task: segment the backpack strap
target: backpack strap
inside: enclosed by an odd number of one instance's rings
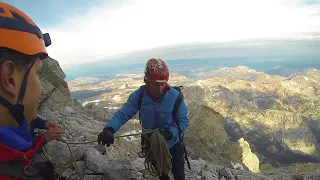
[[[175,117],[177,112],[184,97],[182,92],[181,91],[183,88],[183,86],[176,86],[172,88],[176,89],[179,93],[179,94],[177,98],[176,99],[172,113],[173,113],[173,118],[176,122],[176,117]]]
[[[145,85],[141,85],[143,86],[140,86],[139,91],[140,92],[139,97],[138,104],[139,118],[140,123],[141,125],[140,111],[142,101],[145,89]]]
[[[15,160],[13,161],[4,163],[0,163],[0,176],[10,177],[13,178],[17,178],[23,180],[53,180],[54,178],[54,169],[53,165],[49,162],[48,161],[39,163],[35,163],[30,166],[24,166],[22,165],[20,160]]]
[[[190,163],[188,159],[187,154],[186,148],[183,140],[183,137],[181,137],[182,133],[181,127],[180,126],[177,120],[176,116],[177,112],[180,107],[182,101],[184,97],[182,92],[183,86],[177,86],[173,87],[179,92],[179,94],[177,98],[176,99],[173,110],[173,120],[175,121],[178,128],[178,132],[180,141],[181,142],[184,149],[185,155],[185,159],[186,159],[189,170],[191,169]]]

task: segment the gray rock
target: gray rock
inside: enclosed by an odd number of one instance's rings
[[[76,172],[69,168],[63,172],[62,175],[63,176],[65,176],[68,180],[72,175],[76,174]]]
[[[108,159],[104,156],[99,153],[100,152],[93,148],[88,148],[85,154],[86,158],[85,157],[86,164],[88,168],[96,173],[107,173],[110,166]]]
[[[89,169],[85,169],[85,173],[90,175],[95,174],[95,172]]]
[[[212,172],[208,171],[202,171],[202,179],[205,180],[214,180],[213,177]]]
[[[63,166],[71,162],[71,155],[69,150],[66,144],[62,142],[58,141],[52,141],[46,145],[47,149],[47,153],[50,158],[53,162],[59,166]],[[73,157],[74,157],[76,161],[84,157],[85,151],[84,146],[78,145],[77,146],[69,145],[72,151]]]
[[[73,175],[69,178],[72,180],[79,180],[80,179],[77,174]]]
[[[140,172],[135,171],[131,171],[130,173],[131,177],[132,180],[140,180],[144,179],[143,176],[144,175]]]
[[[65,109],[65,106],[72,106],[73,104],[71,97],[70,91],[67,89],[61,86],[55,88],[50,96],[46,99],[41,102],[43,103],[40,103],[40,106],[38,111],[40,112],[45,111],[42,109],[47,108],[52,111],[59,111],[62,109]],[[61,113],[66,114],[68,113],[66,112],[65,112],[62,110],[63,112]]]
[[[67,145],[59,141],[52,141],[46,145],[47,149],[47,153],[50,158],[53,162],[59,166],[63,166],[68,163],[71,162],[71,157]]]
[[[243,175],[239,175],[235,176],[236,178],[236,180],[264,180],[264,178],[262,179],[255,177],[257,176]]]
[[[186,146],[186,149],[188,156],[189,157],[194,160],[196,160],[200,158],[200,156],[194,153],[194,152],[190,147]]]
[[[224,177],[225,177],[226,180],[231,180],[235,179],[233,175],[232,174],[229,169],[225,168],[222,168],[219,172],[220,175]]]
[[[298,174],[296,175],[294,175],[293,180],[306,180],[308,179],[303,176]]]
[[[84,176],[85,174],[86,165],[84,161],[76,161],[75,163],[80,173],[80,176]]]
[[[131,179],[130,176],[130,174],[126,172],[122,171],[117,171],[111,170],[105,174],[104,175],[104,180],[124,180]]]
[[[133,170],[140,171],[144,170],[145,169],[144,160],[143,158],[139,158],[135,160],[131,163],[131,165]]]
[[[200,158],[198,159],[200,160],[195,160],[189,159],[190,165],[192,167],[191,170],[192,173],[199,174],[201,173],[203,168],[204,168],[205,164],[205,161]],[[187,166],[185,163],[185,168],[187,168]]]
[[[95,148],[95,149],[99,151],[100,154],[104,155],[106,152],[106,147],[103,145],[97,145],[93,147]]]
[[[45,80],[46,80],[51,83],[55,86],[58,86],[66,76],[65,74],[60,67],[58,61],[55,60],[49,57],[43,62],[42,72],[41,76],[45,78]]]
[[[71,107],[70,106],[66,106],[66,110],[67,110],[69,114],[75,114],[75,110]]]
[[[101,180],[102,178],[102,176],[100,175],[85,175],[83,179],[84,180]]]
[[[107,113],[102,109],[96,109],[98,110],[94,110],[93,113],[93,117],[97,120],[104,122],[107,120]]]

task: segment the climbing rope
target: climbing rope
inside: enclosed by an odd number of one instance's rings
[[[143,132],[139,133],[124,135],[114,136],[114,138],[129,137],[129,136],[146,135],[151,134],[151,135],[150,139],[146,141],[142,147],[143,151],[138,154],[140,158],[144,157],[145,159],[144,164],[147,170],[150,174],[154,176],[158,176],[162,174],[163,173],[168,173],[171,169],[171,158],[172,158],[168,148],[167,143],[165,139],[158,130],[159,129],[156,129],[152,130],[144,130]],[[69,150],[71,156],[71,160],[77,172],[78,176],[78,178],[82,179],[81,175],[76,163],[71,149],[69,145],[72,144],[88,144],[97,142],[97,140],[81,142],[71,142],[66,140],[66,138],[62,138],[58,141],[60,141],[66,144]]]
[[[157,128],[151,135],[151,137],[144,137],[143,136],[144,140],[142,144],[142,151],[138,154],[140,158],[145,158],[144,164],[147,171],[153,176],[161,176],[162,174],[166,174],[171,170],[172,166],[171,159],[172,157],[168,148],[167,143],[167,142],[160,132],[159,132]]]

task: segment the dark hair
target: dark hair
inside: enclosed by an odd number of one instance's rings
[[[36,55],[32,56],[24,54],[14,50],[6,48],[1,48],[0,46],[0,65],[6,61],[9,60],[13,61],[17,68],[21,70],[25,68],[28,68],[36,58],[37,57]]]

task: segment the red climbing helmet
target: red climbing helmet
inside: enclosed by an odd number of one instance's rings
[[[169,78],[169,70],[167,65],[164,60],[157,58],[159,59],[152,58],[147,61],[145,68],[145,75],[144,79],[149,81],[158,82],[168,82]]]

